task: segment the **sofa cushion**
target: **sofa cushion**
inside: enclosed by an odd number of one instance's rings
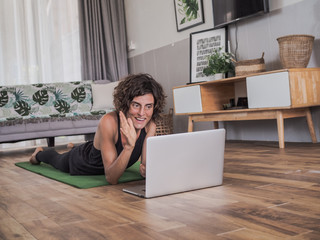
[[[113,100],[113,93],[114,89],[118,84],[118,82],[110,82],[112,83],[102,84],[91,83],[92,91],[92,95],[93,103],[91,111],[107,110],[114,109]]]

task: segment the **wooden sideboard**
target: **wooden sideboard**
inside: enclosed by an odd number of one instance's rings
[[[295,69],[285,69],[244,76],[234,77],[219,80],[204,82],[181,86],[173,88],[174,110],[176,115],[189,115],[188,132],[193,131],[193,123],[198,122],[213,121],[215,128],[218,128],[218,121],[224,121],[255,120],[272,119],[276,119],[278,132],[279,144],[279,148],[284,148],[284,119],[289,118],[306,117],[312,141],[317,142],[315,131],[310,111],[310,107],[315,106],[320,106],[320,68],[299,68]],[[235,103],[239,97],[247,97],[248,103],[248,108],[243,109],[223,110],[223,105],[229,103],[230,99],[235,99]]]

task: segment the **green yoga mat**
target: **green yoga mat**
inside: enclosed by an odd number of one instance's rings
[[[106,180],[104,175],[91,175],[71,176],[70,174],[62,172],[56,169],[50,165],[43,163],[39,165],[33,165],[28,162],[21,162],[14,164],[29,171],[30,171],[66,184],[79,188],[84,189],[96,187],[101,186],[110,185]],[[126,170],[120,178],[118,182],[121,183],[132,181],[140,180],[145,179],[140,175],[139,168],[140,162],[136,162],[136,163]]]

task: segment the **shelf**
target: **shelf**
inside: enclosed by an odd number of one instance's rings
[[[306,117],[311,137],[313,142],[317,141],[309,108],[315,106],[320,106],[320,68],[300,68],[298,69],[285,69],[242,76],[238,76],[224,79],[192,84],[173,88],[174,109],[176,115],[189,115],[189,122],[188,131],[193,131],[193,122],[214,121],[214,122],[221,121],[256,120],[269,119],[277,119],[279,142],[279,147],[284,149],[284,119],[289,118],[302,117]],[[248,97],[248,108],[244,109],[239,109],[223,110],[223,105],[229,103],[230,99],[235,99],[236,103],[238,97]],[[243,87],[245,91],[239,91],[239,87]]]

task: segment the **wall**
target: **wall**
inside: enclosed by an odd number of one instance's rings
[[[155,0],[125,0],[125,4],[128,41],[128,45],[132,42],[135,46],[135,50],[129,52],[129,58],[158,48],[172,44],[181,40],[188,39],[191,32],[201,31],[202,30],[212,28],[213,24],[212,5],[211,0],[203,0],[205,23],[196,27],[179,32],[177,32],[176,27],[174,8],[174,0],[163,0],[159,1]],[[270,12],[278,9],[307,0],[269,0]]]
[[[158,1],[154,0],[125,0],[128,39],[128,43],[133,42],[136,48],[129,52],[129,65],[131,73],[147,72],[154,76],[163,86],[168,96],[167,101],[167,109],[173,106],[172,91],[173,87],[186,84],[189,80],[189,33],[213,27],[212,7],[211,0],[203,0],[205,23],[193,28],[178,33],[176,27],[173,0]],[[314,0],[297,0],[293,1],[285,0],[280,1],[270,0],[270,14],[245,20],[237,24],[237,37],[235,24],[229,27],[229,38],[232,52],[234,53],[236,38],[238,42],[238,60],[258,58],[264,51],[267,70],[281,69],[279,58],[277,37],[292,34],[313,34],[316,38],[313,51],[308,67],[320,67],[320,16],[317,9],[320,9],[320,1]],[[245,121],[220,123],[221,127],[227,128],[227,138],[241,140],[258,140],[277,141],[278,137],[275,120]],[[285,119],[285,141],[306,142],[311,141],[305,119]],[[187,132],[187,116],[174,116],[174,132]],[[312,113],[317,135],[319,140],[320,108],[313,108]],[[195,130],[200,130],[213,128],[213,123],[195,123]]]
[[[189,38],[189,34],[192,32],[212,28],[213,26],[212,5],[210,0],[203,0],[204,9],[205,23],[193,28],[179,32],[177,32],[175,19],[174,4],[174,0],[163,0],[159,1],[155,0],[125,0],[125,3],[128,43],[132,42],[135,45],[136,49],[129,52],[129,57],[131,57],[142,54],[151,50],[157,49],[180,41]]]

